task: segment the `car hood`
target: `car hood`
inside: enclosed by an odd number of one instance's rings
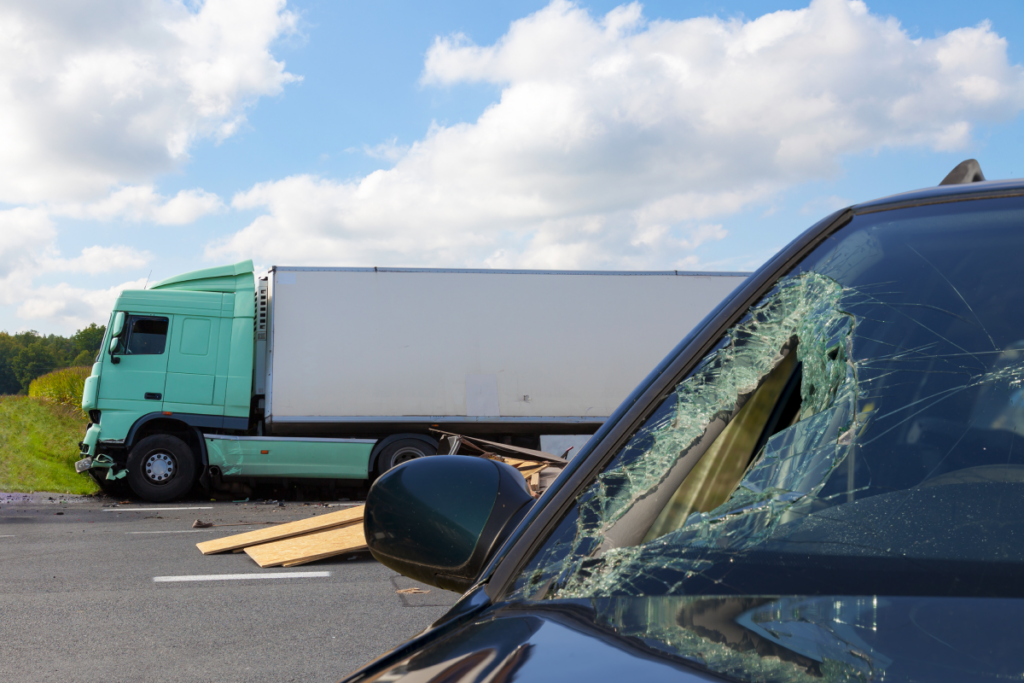
[[[399,681],[406,683],[597,680],[748,681],[957,681],[1020,678],[1024,672],[1023,599],[813,596],[781,597],[687,597],[568,600],[491,606],[456,627],[441,627],[419,639],[418,648],[403,648],[351,676],[348,681]]]

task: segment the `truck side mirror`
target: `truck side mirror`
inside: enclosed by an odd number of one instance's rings
[[[481,458],[465,456],[434,456],[409,461],[389,471],[377,480],[368,493],[364,513],[364,531],[367,544],[374,558],[386,566],[420,582],[456,592],[464,592],[471,587],[488,561],[531,507],[533,500],[522,474],[509,465]]]
[[[124,312],[117,312],[112,323],[111,336],[112,339],[120,337],[124,329],[125,316]]]
[[[125,316],[124,312],[117,312],[112,323],[111,330],[111,336],[108,348],[109,353],[111,356],[111,362],[116,365],[121,360],[114,355],[120,341],[120,337],[124,330]]]

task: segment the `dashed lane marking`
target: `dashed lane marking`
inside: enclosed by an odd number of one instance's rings
[[[124,532],[129,535],[138,534],[157,534],[180,533],[204,533],[213,531],[213,529],[191,529],[187,530],[176,530],[154,531],[142,531]]]
[[[145,511],[143,512],[153,511],[164,511],[187,510],[210,510],[214,508],[211,505],[206,507],[157,507],[135,508],[107,508],[103,509],[103,512]]]
[[[304,578],[326,578],[332,574],[328,571],[316,571],[312,572],[290,572],[231,574],[207,575],[157,576],[153,578],[153,582],[181,582],[214,581],[248,580],[253,579],[281,579]]]

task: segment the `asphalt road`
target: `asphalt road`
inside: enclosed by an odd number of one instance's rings
[[[334,681],[419,632],[447,610],[459,596],[408,580],[361,553],[293,568],[261,569],[243,553],[202,556],[195,543],[259,527],[239,526],[194,530],[191,523],[286,522],[340,509],[293,502],[278,505],[196,502],[162,505],[137,503],[110,508],[115,501],[35,496],[30,500],[0,494],[0,681],[180,682],[195,681]],[[228,580],[160,580],[156,578],[243,574],[244,578]],[[280,576],[308,572],[328,573],[310,577],[256,579],[252,576]],[[430,593],[400,596],[395,590],[416,585]]]

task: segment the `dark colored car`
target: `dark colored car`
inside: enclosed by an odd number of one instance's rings
[[[960,164],[941,186],[858,205],[826,217],[781,251],[715,310],[644,380],[540,499],[532,500],[517,472],[494,461],[452,455],[413,461],[381,477],[368,496],[365,528],[370,549],[380,561],[418,580],[466,593],[452,610],[420,635],[350,676],[348,681],[497,681],[530,680],[929,681],[1020,680],[1024,675],[1024,181],[983,182],[976,161]]]

